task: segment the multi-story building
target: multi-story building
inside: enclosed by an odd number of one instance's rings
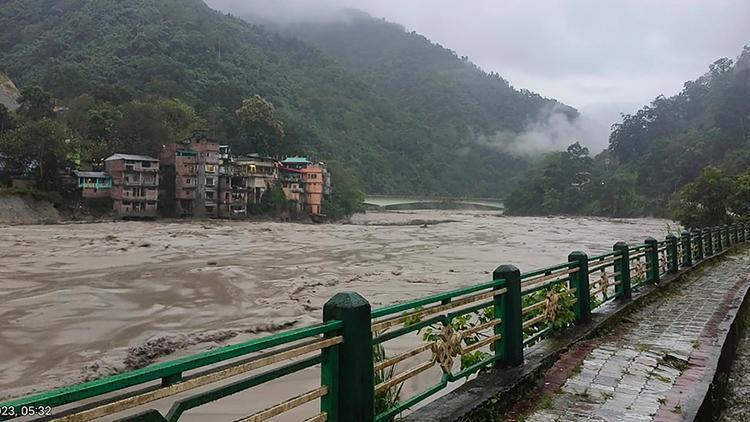
[[[112,184],[110,195],[113,201],[113,211],[122,218],[153,218],[157,216],[157,210],[159,178],[159,161],[155,158],[143,155],[114,154],[105,160],[105,169],[111,178]]]
[[[284,175],[281,182],[286,184],[285,193],[289,191],[292,196],[287,196],[288,199],[294,199],[294,188],[295,182],[299,187],[299,201],[302,211],[315,215],[321,214],[324,194],[329,194],[331,186],[330,175],[324,163],[313,163],[304,157],[289,157],[282,161],[282,165],[287,168],[282,171]],[[292,175],[298,171],[300,175],[299,177]],[[287,179],[286,183],[283,179]]]
[[[170,212],[179,217],[218,217],[218,210],[219,169],[221,164],[219,143],[206,137],[202,134],[197,134],[185,142],[169,144],[163,149],[160,155],[160,161],[162,168],[162,186],[163,202]]]
[[[220,172],[219,191],[220,196],[219,213],[220,217],[240,217],[247,216],[250,205],[260,203],[262,196],[278,182],[278,172],[275,159],[255,155],[235,157],[230,157],[228,149],[226,152],[227,158],[223,158]]]
[[[77,187],[80,193],[81,198],[109,198],[111,194],[112,184],[112,179],[109,174],[105,172],[83,171],[76,171],[74,173],[77,179]]]

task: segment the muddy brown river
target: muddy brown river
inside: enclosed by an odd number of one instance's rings
[[[660,219],[517,218],[484,211],[405,211],[368,213],[354,217],[351,224],[310,225],[287,223],[227,222],[130,222],[0,227],[0,400],[87,380],[136,367],[318,321],[325,301],[338,291],[358,291],[375,307],[489,280],[495,266],[512,262],[524,271],[565,261],[568,252],[578,249],[593,253],[608,252],[616,241],[642,242],[647,235],[662,238],[674,224]],[[248,414],[247,402],[235,397],[190,413],[186,420],[227,420]],[[279,401],[291,396],[291,386],[316,383],[318,374],[312,372],[285,380],[254,398],[273,397],[283,391]]]

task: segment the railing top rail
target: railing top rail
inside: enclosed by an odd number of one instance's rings
[[[96,380],[57,389],[43,393],[18,399],[2,404],[4,406],[58,406],[104,394],[189,371],[238,357],[247,354],[260,351],[283,344],[323,334],[340,329],[343,325],[341,321],[328,321],[279,333],[237,344],[226,346],[213,350],[165,362],[159,363],[140,369],[119,374]]]
[[[505,284],[505,280],[500,279],[476,285],[470,287],[452,290],[447,292],[433,295],[423,298],[395,304],[374,309],[371,313],[371,318],[374,319],[393,314],[403,311],[453,298],[482,290],[501,286]]]
[[[521,274],[521,280],[553,272],[558,270],[578,268],[579,264],[575,261],[571,262],[568,262],[561,264],[556,265],[547,267],[529,272]]]
[[[613,257],[621,255],[622,251],[619,250],[615,251],[590,257],[589,258],[589,262],[601,260],[603,260],[610,257]]]

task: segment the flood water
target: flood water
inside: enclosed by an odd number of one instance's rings
[[[517,218],[484,211],[407,211],[370,213],[354,217],[351,224],[314,225],[264,222],[135,222],[1,227],[0,237],[0,399],[21,396],[35,391],[66,385],[171,358],[318,321],[325,301],[338,291],[357,291],[375,307],[490,280],[492,270],[500,264],[516,264],[522,271],[567,261],[567,254],[574,249],[594,253],[608,252],[616,241],[642,242],[647,235],[663,239],[671,224],[667,220],[649,219],[612,220],[585,218]],[[233,419],[240,401],[217,412]]]

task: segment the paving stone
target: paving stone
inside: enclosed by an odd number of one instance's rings
[[[693,363],[703,363],[708,357],[696,351],[696,344],[706,325],[723,302],[725,293],[750,267],[750,252],[739,256],[734,256],[694,277],[688,279],[671,289],[671,293],[648,304],[628,317],[634,323],[622,324],[620,330],[608,336],[585,357],[580,370],[565,382],[548,409],[540,409],[528,416],[527,421],[653,421],[663,402],[681,374],[680,370],[670,365],[666,355]],[[736,380],[735,393],[742,404],[724,421],[747,420],[750,406],[750,377],[744,376],[746,368],[750,368],[750,339],[745,339],[745,360],[732,377]],[[688,373],[679,382],[690,382]],[[679,415],[675,414],[668,418],[679,420]]]

